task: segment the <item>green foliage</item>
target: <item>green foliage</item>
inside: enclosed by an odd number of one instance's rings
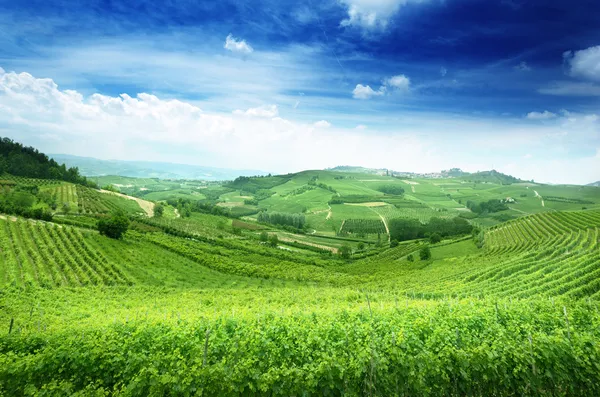
[[[128,229],[130,221],[127,217],[124,212],[120,211],[116,211],[108,218],[103,218],[98,221],[97,228],[100,234],[115,239],[121,239]]]
[[[404,188],[397,184],[388,184],[377,187],[377,190],[383,193],[391,195],[403,195],[405,191]]]
[[[493,199],[486,202],[479,203],[472,201],[467,201],[466,206],[473,212],[479,214],[492,213],[501,211],[508,210],[508,206],[501,200],[497,199]]]
[[[338,252],[341,258],[345,259],[349,259],[351,257],[352,253],[352,248],[347,244],[345,244],[340,247]]]
[[[80,176],[79,171],[76,167],[66,168],[65,164],[60,165],[46,155],[31,147],[27,147],[8,138],[1,138],[0,141],[0,174],[5,172],[13,175],[34,178],[59,180],[86,185],[95,185],[84,177]]]
[[[290,226],[297,229],[301,229],[305,226],[306,220],[304,214],[285,213],[275,212],[268,212],[264,211],[259,213],[257,218],[258,222],[286,226]]]
[[[431,233],[429,237],[429,241],[430,243],[435,244],[441,242],[442,238],[440,234],[436,232],[432,233]]]
[[[410,262],[414,262],[414,256],[412,254],[408,254],[410,255],[407,255],[407,260]]]
[[[271,247],[277,247],[279,243],[279,240],[277,235],[275,234],[271,234],[268,238],[268,242]]]
[[[259,240],[266,243],[268,241],[268,237],[269,237],[267,232],[265,231],[264,231],[260,233]]]
[[[398,246],[399,244],[398,240],[394,239],[393,238],[390,242],[390,248],[394,248]]]
[[[154,217],[159,218],[160,218],[163,216],[164,212],[164,205],[161,203],[159,203],[154,206]]]
[[[429,260],[431,257],[431,251],[428,245],[424,245],[419,251],[419,256],[421,260]]]
[[[410,240],[424,237],[433,233],[437,233],[442,237],[466,234],[470,234],[473,228],[466,220],[458,217],[447,219],[432,217],[427,224],[423,224],[415,219],[393,219],[389,222],[389,226],[391,238],[400,241]]]

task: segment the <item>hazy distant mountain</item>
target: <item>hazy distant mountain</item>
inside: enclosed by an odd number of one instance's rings
[[[255,170],[240,170],[170,163],[138,161],[108,160],[103,160],[87,157],[59,154],[51,154],[50,156],[60,163],[64,163],[69,167],[78,167],[81,175],[88,176],[94,176],[113,175],[144,178],[181,179],[222,180],[232,180],[239,176],[243,176],[266,175],[266,172]]]
[[[594,182],[587,185],[585,186],[593,186],[600,187],[600,181],[596,181],[598,182]]]

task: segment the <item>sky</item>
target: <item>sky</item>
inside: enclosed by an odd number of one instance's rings
[[[584,184],[600,180],[600,4],[597,0],[268,0],[172,1],[114,0],[0,0],[0,134],[48,152],[108,159],[162,161],[228,168],[257,169],[277,173],[351,165],[415,172],[433,172],[456,167],[472,172],[493,169],[536,182]]]

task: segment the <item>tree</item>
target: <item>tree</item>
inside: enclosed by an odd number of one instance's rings
[[[439,233],[435,232],[431,234],[429,238],[430,243],[434,244],[439,243],[442,239]]]
[[[121,239],[127,230],[130,222],[125,213],[121,211],[117,211],[112,214],[110,218],[106,219],[102,219],[97,222],[97,227],[100,233],[101,234],[114,239]]]
[[[264,231],[260,233],[260,237],[259,238],[261,242],[266,242],[264,243],[268,242],[268,235],[266,231]]]
[[[273,247],[277,247],[279,242],[278,237],[276,234],[271,234],[273,235],[269,236],[269,245]]]
[[[351,247],[347,244],[345,244],[341,246],[339,250],[339,255],[344,259],[348,259],[351,257],[352,251]]]
[[[390,242],[390,248],[394,248],[398,246],[399,244],[398,240],[392,239]]]
[[[361,249],[361,251],[365,249],[365,243],[361,242],[357,244],[359,245],[357,246],[360,251]]]
[[[156,218],[160,218],[163,216],[164,212],[164,205],[160,203],[158,204],[156,204],[154,208],[154,217]]]
[[[407,257],[407,260],[411,262],[415,261],[414,260],[414,256],[411,254],[410,253]]]
[[[68,202],[64,202],[62,206],[62,211],[67,215],[70,211],[71,210],[70,206]]]
[[[421,260],[427,260],[431,258],[431,251],[428,245],[425,245],[420,249],[419,254]]]

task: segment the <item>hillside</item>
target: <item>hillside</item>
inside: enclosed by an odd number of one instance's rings
[[[585,186],[591,186],[600,187],[600,181],[596,181],[598,182],[591,183]]]
[[[482,183],[455,178],[401,178],[372,174],[311,170],[278,176],[241,177],[224,184],[182,185],[183,181],[112,179],[127,190],[137,186],[139,195],[162,194],[153,214],[142,210],[136,200],[68,182],[6,175],[0,198],[9,197],[17,186],[35,186],[68,206],[46,207],[53,218],[41,220],[14,214],[0,214],[0,322],[7,326],[0,338],[0,395],[48,394],[61,395],[326,395],[435,396],[600,395],[600,377],[594,357],[599,357],[600,319],[600,191],[592,187],[535,185],[528,183],[503,184],[503,176],[486,174],[494,179]],[[98,233],[96,223],[118,210],[128,215],[130,226],[122,239],[112,239]],[[157,185],[152,194],[138,189]]]
[[[103,160],[92,158],[61,154],[52,154],[51,157],[58,161],[64,162],[71,167],[77,167],[83,175],[90,177],[104,176],[109,175],[140,178],[183,179],[193,179],[213,181],[220,180],[231,180],[241,175],[266,175],[266,172],[255,170],[241,170],[192,165],[159,162],[141,161]]]

